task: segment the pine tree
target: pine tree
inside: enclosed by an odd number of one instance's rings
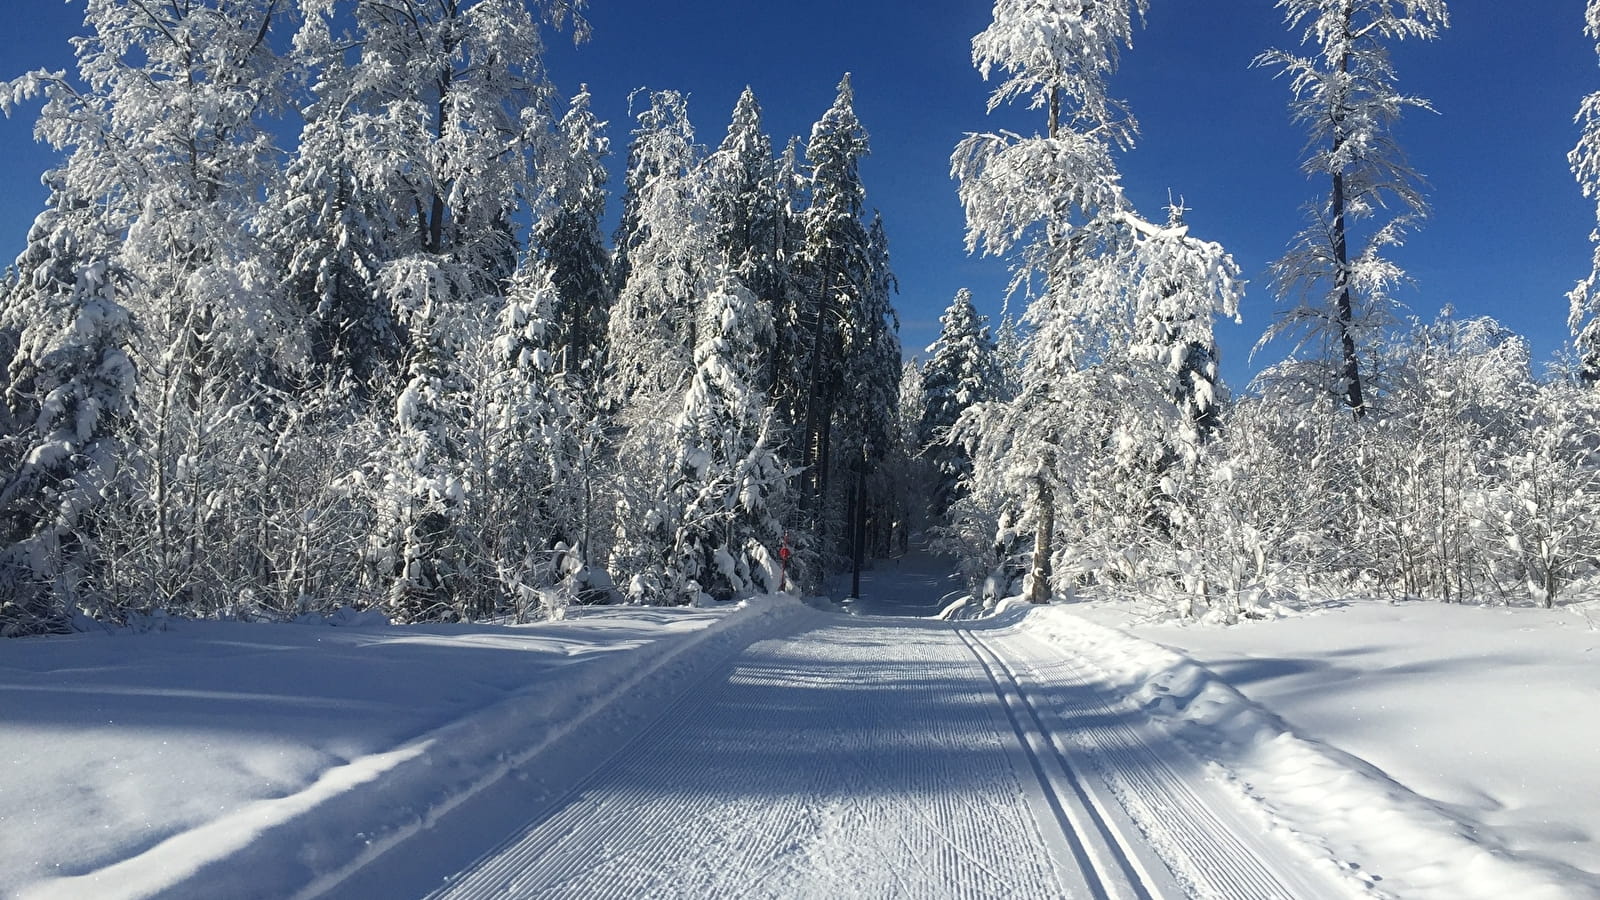
[[[603,365],[607,324],[615,295],[610,261],[600,229],[605,207],[607,174],[602,162],[609,153],[609,139],[604,136],[605,123],[599,121],[590,109],[590,97],[586,84],[573,99],[558,128],[565,164],[547,206],[551,211],[535,228],[535,245],[555,281],[559,302],[553,313],[553,322],[559,334],[558,368],[571,380],[591,390],[597,386]]]
[[[128,352],[132,342],[131,319],[117,296],[126,290],[125,276],[109,264],[119,235],[106,232],[93,205],[63,193],[59,186],[29,232],[27,248],[16,263],[20,278],[8,286],[0,307],[0,332],[14,333],[19,340],[10,360],[5,400],[23,427],[0,443],[0,582],[0,636],[63,630],[80,603],[94,607],[85,594],[85,574],[92,563],[92,534],[85,532],[85,519],[103,504],[102,489],[118,472],[134,401],[135,369]]]
[[[703,592],[722,600],[758,587],[775,591],[778,586],[770,567],[772,554],[765,549],[782,536],[780,521],[787,510],[788,471],[775,453],[772,410],[759,386],[773,334],[769,309],[736,278],[725,276],[703,304],[695,354],[695,371],[677,420],[680,489],[683,494],[683,519],[673,542],[671,589],[686,595]]]
[[[747,87],[738,99],[724,140],[707,161],[711,179],[711,204],[717,232],[717,244],[731,268],[748,270],[741,274],[753,281],[759,267],[769,267],[775,263],[774,231],[779,197],[775,183],[777,172],[771,139],[762,131],[761,108],[753,92]]]
[[[795,146],[783,157],[774,157],[772,141],[762,129],[761,108],[748,86],[737,101],[724,141],[705,163],[709,173],[711,210],[717,233],[717,244],[724,262],[773,313],[782,338],[791,336],[798,291],[791,263],[799,230],[794,220]],[[798,367],[790,351],[794,341],[784,340],[769,353],[761,377],[761,389],[776,400],[800,393],[793,384]],[[785,417],[785,429],[793,424],[793,416]],[[790,404],[780,402],[780,411]]]
[[[950,431],[964,411],[975,404],[1001,399],[1001,377],[996,361],[996,348],[983,321],[973,305],[971,291],[962,288],[940,319],[941,331],[939,338],[927,350],[932,355],[922,373],[922,389],[925,405],[917,433],[917,447],[939,473],[931,501],[931,515],[941,516],[958,497],[961,483],[970,473],[971,463],[964,448],[950,440]]]
[[[568,391],[569,383],[558,370],[560,349],[555,321],[559,291],[549,271],[535,261],[514,274],[491,333],[467,345],[461,362],[473,387],[463,420],[465,471],[470,486],[462,516],[470,597],[463,606],[478,615],[491,614],[507,604],[525,619],[536,605],[558,614],[546,601],[563,578],[560,545],[575,546],[579,539],[575,532],[583,514],[580,443],[588,411]]]
[[[606,384],[614,402],[625,405],[642,392],[645,405],[665,395],[677,396],[692,367],[696,305],[715,282],[716,254],[698,148],[687,113],[687,98],[671,90],[652,94],[650,107],[641,113],[629,154],[630,164],[627,180],[631,191],[624,208],[631,208],[632,222],[624,221],[628,234],[619,233],[618,254],[627,246],[626,280],[622,282],[609,321],[610,370]]]
[[[562,150],[553,136],[550,85],[544,73],[540,32],[528,6],[515,0],[480,0],[474,4],[360,1],[355,10],[353,34],[332,45],[359,48],[345,126],[362,137],[353,165],[357,180],[385,204],[382,219],[404,225],[389,245],[374,276],[375,293],[411,336],[389,444],[379,456],[379,519],[368,551],[373,584],[385,594],[392,614],[402,620],[457,616],[476,611],[462,590],[469,540],[458,533],[470,507],[461,411],[477,388],[463,372],[464,350],[480,339],[504,304],[506,285],[516,269],[515,211],[538,205],[555,175],[543,164],[561,160]],[[308,13],[307,31],[344,25],[335,6],[325,0]]]
[[[798,440],[805,470],[802,499],[813,529],[824,542],[839,535],[837,527],[830,527],[828,508],[832,486],[829,477],[835,463],[833,435],[836,418],[844,411],[850,331],[869,324],[850,318],[859,314],[872,278],[868,231],[862,221],[864,190],[859,177],[859,163],[868,151],[867,134],[853,111],[853,90],[848,74],[840,82],[834,104],[813,127],[806,153],[811,163],[810,204],[803,217],[804,233],[802,256],[809,284],[801,324],[809,330],[807,351],[811,357],[803,370],[810,374]],[[861,447],[841,447],[839,457],[848,461],[861,452]]]
[[[1311,45],[1312,56],[1273,49],[1259,56],[1254,64],[1274,68],[1290,79],[1292,118],[1308,127],[1310,152],[1301,167],[1309,176],[1329,178],[1328,199],[1308,206],[1309,223],[1274,267],[1278,295],[1295,304],[1265,333],[1263,343],[1280,334],[1299,332],[1334,345],[1330,387],[1359,419],[1367,406],[1360,364],[1360,340],[1384,311],[1388,288],[1405,277],[1398,267],[1380,255],[1386,247],[1398,245],[1411,223],[1428,215],[1419,177],[1393,140],[1393,126],[1406,107],[1431,109],[1426,100],[1401,94],[1385,42],[1412,37],[1432,41],[1449,22],[1445,0],[1278,0],[1290,29],[1302,29],[1302,44]],[[1368,220],[1378,223],[1361,245],[1357,227]],[[1391,206],[1400,212],[1384,223],[1380,219]]]
[[[363,396],[392,399],[408,341],[395,310],[376,291],[377,269],[398,254],[407,235],[401,233],[388,197],[369,183],[365,145],[355,130],[350,96],[360,89],[361,69],[345,60],[345,44],[326,30],[326,21],[314,16],[297,38],[301,67],[313,75],[313,95],[293,158],[277,183],[262,215],[261,229],[279,258],[283,276],[308,321],[313,361],[324,380],[335,382],[348,378]]]
[[[1237,266],[1219,245],[1192,238],[1182,218],[1186,210],[1176,201],[1168,207],[1169,217],[1164,228],[1136,221],[1137,269],[1132,273],[1135,316],[1134,352],[1158,369],[1163,392],[1177,408],[1174,450],[1191,459],[1220,426],[1219,409],[1224,398],[1218,370],[1220,357],[1212,325],[1217,314],[1237,319],[1243,287]]]
[[[636,602],[686,602],[680,540],[686,505],[675,421],[694,374],[700,309],[723,275],[709,213],[706,176],[682,94],[662,90],[651,95],[651,106],[640,114],[629,156],[627,207],[633,216],[618,236],[629,248],[626,283],[622,284],[608,326],[609,362],[606,384],[614,442],[615,475],[610,486],[613,497],[613,540],[607,568]]]
[[[890,481],[884,469],[895,446],[902,354],[898,334],[899,321],[891,298],[899,288],[892,272],[887,235],[881,216],[875,211],[868,229],[866,289],[860,294],[859,304],[845,319],[846,384],[843,396],[840,447],[861,446],[862,478],[857,478],[856,559],[858,569],[867,553],[875,558],[888,554],[893,521]]]
[[[1580,364],[1580,375],[1587,384],[1600,383],[1600,227],[1590,234],[1595,246],[1590,275],[1579,281],[1569,295],[1569,322]],[[1585,197],[1596,203],[1596,219],[1600,223],[1600,90],[1584,96],[1575,119],[1582,127],[1582,137],[1568,156],[1569,163]],[[1585,33],[1597,42],[1596,51],[1600,54],[1600,0],[1588,0]]]

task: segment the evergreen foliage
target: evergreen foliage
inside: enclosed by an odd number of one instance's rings
[[[1263,342],[1286,333],[1325,343],[1331,359],[1307,377],[1339,396],[1358,418],[1367,410],[1360,361],[1361,344],[1384,325],[1389,289],[1406,276],[1382,251],[1402,243],[1406,230],[1428,213],[1419,175],[1410,166],[1392,135],[1395,124],[1404,108],[1431,109],[1426,100],[1400,93],[1386,43],[1406,38],[1435,39],[1450,20],[1443,0],[1278,0],[1290,30],[1299,29],[1310,56],[1274,49],[1260,55],[1254,64],[1273,68],[1290,80],[1292,119],[1309,130],[1308,151],[1302,167],[1308,176],[1328,178],[1328,199],[1307,205],[1308,224],[1274,267],[1278,296],[1291,304],[1263,337]],[[1366,221],[1375,223],[1370,232],[1358,231]],[[1391,207],[1398,211],[1383,222]]]
[[[941,515],[959,495],[961,483],[969,477],[972,463],[961,446],[950,439],[950,432],[964,411],[976,404],[1003,399],[1002,377],[996,357],[996,347],[974,306],[970,290],[961,289],[941,318],[941,334],[928,351],[932,356],[922,371],[920,389],[925,407],[916,431],[915,445],[940,474],[932,500],[932,514]]]
[[[715,150],[699,145],[683,93],[642,91],[621,180],[620,227],[605,240],[609,141],[582,86],[561,113],[543,61],[545,28],[588,29],[567,0],[194,0],[157,4],[86,0],[75,72],[34,72],[5,85],[4,111],[39,99],[37,134],[63,155],[45,179],[51,194],[0,289],[0,634],[40,634],[159,612],[283,620],[353,602],[404,622],[560,615],[570,602],[707,603],[776,589],[776,548],[790,546],[789,584],[804,592],[865,559],[904,553],[925,526],[961,563],[975,597],[1100,595],[1156,605],[1166,614],[1238,619],[1288,595],[1335,591],[1557,605],[1597,574],[1600,486],[1595,274],[1569,295],[1577,361],[1536,378],[1526,343],[1486,318],[1391,321],[1385,293],[1404,273],[1381,256],[1427,209],[1392,134],[1399,113],[1426,103],[1398,92],[1387,44],[1436,36],[1448,21],[1443,0],[1280,0],[1305,49],[1260,57],[1290,80],[1293,116],[1311,135],[1304,170],[1330,185],[1275,273],[1291,311],[1267,331],[1327,343],[1319,357],[1286,359],[1237,397],[1221,383],[1214,320],[1236,316],[1244,282],[1226,250],[1191,233],[1181,201],[1152,221],[1133,207],[1117,166],[1137,127],[1108,84],[1147,6],[1144,0],[997,0],[971,60],[995,84],[990,109],[1019,100],[1039,112],[1039,131],[969,134],[951,155],[971,251],[1008,257],[1020,311],[989,329],[968,291],[955,295],[925,364],[902,359],[888,228],[868,204],[860,166],[870,147],[848,74],[806,140],[773,141],[747,88]],[[1586,197],[1600,195],[1600,93],[1582,101],[1583,137],[1568,159]],[[1590,2],[1587,32],[1600,41],[1600,0]]]

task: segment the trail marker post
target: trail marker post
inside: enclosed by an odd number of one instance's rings
[[[785,532],[782,539],[778,553],[780,561],[780,593],[787,590],[786,572],[787,564],[791,556],[791,552],[789,546],[789,533]]]

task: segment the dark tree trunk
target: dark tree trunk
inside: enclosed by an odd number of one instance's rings
[[[1345,391],[1345,402],[1357,418],[1363,417],[1365,412],[1364,398],[1354,335],[1354,305],[1349,278],[1349,266],[1346,186],[1343,172],[1335,171],[1332,176],[1330,207],[1333,252],[1335,259],[1335,313],[1342,356],[1341,376]],[[1332,157],[1337,158],[1349,138],[1344,133],[1344,111],[1336,110],[1333,136]],[[1350,57],[1346,52],[1339,58],[1340,73],[1349,73]],[[1347,4],[1345,26],[1348,31],[1351,12]]]
[[[1036,534],[1032,560],[1028,599],[1030,603],[1041,604],[1049,602],[1051,592],[1052,565],[1051,558],[1053,551],[1052,542],[1054,521],[1053,490],[1042,475],[1038,481]]]

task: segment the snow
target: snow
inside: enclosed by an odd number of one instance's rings
[[[520,627],[474,626],[348,627],[179,622],[156,634],[100,633],[7,642],[0,664],[0,896],[142,896],[194,883],[179,892],[194,896],[284,896],[387,840],[394,840],[497,778],[510,758],[531,754],[638,679],[742,622],[745,629],[805,610],[792,601],[768,602],[730,619],[726,610],[592,609],[559,623]],[[238,868],[213,864],[241,851],[276,861],[276,869],[251,869],[248,891],[219,889]]]
[[[847,599],[844,604],[847,611],[856,615],[929,617],[938,614],[942,608],[962,602],[956,599],[966,593],[960,579],[953,572],[949,560],[931,554],[914,551],[900,557],[869,561],[862,574],[860,596]],[[851,577],[847,574],[835,578],[830,585],[835,596],[845,597],[850,594]]]
[[[0,667],[0,896],[48,897],[522,896],[1065,896],[1516,898],[1600,897],[1599,669],[1596,613],[1346,601],[1310,613],[1233,627],[1129,624],[1126,606],[1001,602],[986,620],[933,621],[957,582],[937,557],[918,552],[870,567],[844,616],[779,596],[712,608],[572,607],[569,620],[531,625],[396,626],[354,613],[289,626],[151,619],[142,630],[9,640]]]
[[[1316,613],[1232,627],[1135,625],[1122,632],[1094,622],[1126,625],[1126,609],[1086,605],[1037,610],[1028,624],[1063,648],[1082,653],[1212,768],[1213,775],[1262,808],[1274,828],[1300,835],[1326,857],[1369,879],[1377,892],[1402,898],[1600,897],[1600,770],[1592,764],[1600,744],[1600,631],[1590,619],[1562,612],[1420,603],[1344,601]]]

